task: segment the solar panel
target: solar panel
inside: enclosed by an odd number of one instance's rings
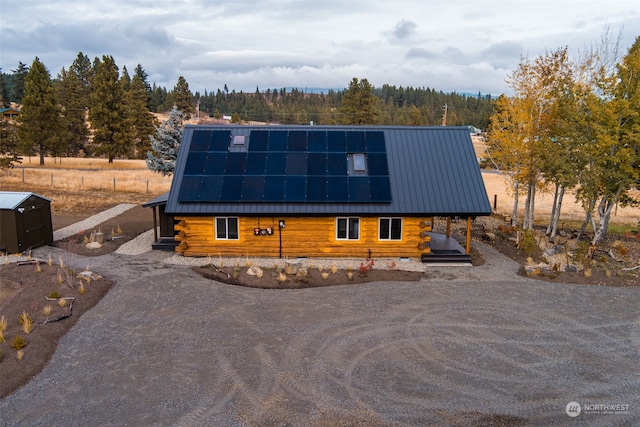
[[[327,156],[326,152],[324,153],[309,153],[307,156],[307,174],[311,176],[319,175],[324,176],[327,174]]]
[[[246,169],[246,175],[264,175],[266,170],[266,160],[267,154],[262,152],[252,152],[250,151],[247,156]]]
[[[306,175],[307,171],[307,156],[305,152],[287,152],[286,169],[287,175]]]
[[[344,131],[327,131],[327,152],[346,152],[346,136]]]
[[[366,152],[365,141],[365,137],[364,132],[354,131],[347,131],[346,134],[346,151],[350,153],[362,153]]]
[[[262,201],[263,197],[265,178],[264,176],[248,176],[244,178],[242,189],[241,200],[249,202],[258,202]]]
[[[189,151],[191,152],[198,151],[208,151],[212,132],[211,130],[194,130]]]
[[[369,178],[365,176],[365,177],[348,177],[349,201],[354,202],[365,202],[370,201],[371,197],[370,190]]]
[[[303,176],[287,176],[285,179],[285,201],[290,202],[302,202],[306,201],[306,178]]]
[[[365,134],[366,145],[366,149],[368,153],[386,153],[386,149],[384,135],[383,131],[367,131]]]
[[[249,151],[267,151],[268,147],[269,131],[252,131],[251,133],[249,147]]]
[[[209,151],[227,151],[231,138],[231,131],[224,131],[220,130],[212,132],[211,138],[211,142],[209,147]]]
[[[181,189],[178,197],[180,202],[317,202],[391,202],[391,195],[384,133],[379,131],[333,130],[256,130],[248,132],[248,150],[234,150],[231,143],[231,130],[195,130],[186,161]],[[349,157],[362,154],[366,167],[354,176],[355,166],[349,166]]]
[[[224,173],[227,175],[242,175],[245,173],[247,157],[246,153],[242,152],[231,152],[227,154],[226,168]]]
[[[349,201],[348,192],[348,186],[347,177],[336,177],[329,176],[327,179],[327,202],[345,202]]]
[[[288,151],[307,151],[307,131],[290,131],[288,137]]]
[[[284,131],[269,131],[268,150],[274,152],[280,151],[281,152],[287,151],[288,141],[287,142],[288,136],[288,132]]]
[[[227,160],[227,152],[209,152],[206,156],[203,175],[223,175],[225,172]],[[203,152],[202,157],[205,157]]]
[[[324,131],[309,131],[307,138],[307,151],[311,153],[315,153],[317,152],[322,153],[326,153],[327,149],[327,133]]]

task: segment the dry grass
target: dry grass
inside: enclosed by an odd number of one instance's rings
[[[52,210],[56,213],[80,213],[121,203],[142,203],[169,190],[171,183],[171,177],[164,177],[148,170],[143,160],[117,160],[110,165],[106,159],[69,158],[57,159],[47,158],[44,166],[39,166],[37,158],[24,158],[23,162],[2,175],[2,189],[8,191],[25,191],[34,192],[52,200]]]

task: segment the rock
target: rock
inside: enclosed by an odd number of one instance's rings
[[[564,253],[564,246],[560,245],[555,245],[545,250],[545,255],[550,256],[562,253],[563,251]]]
[[[577,272],[578,270],[578,268],[576,266],[572,265],[567,265],[565,268],[566,272]]]
[[[89,242],[91,243],[87,243],[86,246],[87,249],[98,249],[102,247],[103,245],[98,242]]]
[[[496,236],[495,233],[490,232],[486,232],[482,237],[483,240],[491,241],[495,241],[496,240]]]
[[[251,266],[247,271],[247,274],[253,276],[260,276],[263,274],[263,270],[259,267],[255,266]]]

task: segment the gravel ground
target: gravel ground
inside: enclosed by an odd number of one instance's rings
[[[466,426],[489,425],[635,425],[640,417],[640,294],[637,288],[566,285],[529,280],[516,275],[518,265],[484,244],[474,243],[487,262],[479,267],[425,266],[425,277],[419,282],[375,283],[295,290],[266,290],[230,286],[199,277],[189,266],[168,263],[167,254],[149,250],[134,256],[117,253],[91,258],[92,269],[116,281],[114,288],[94,309],[84,315],[62,340],[48,367],[24,387],[0,402],[0,426],[57,425],[165,425],[206,426],[449,425]],[[583,412],[575,418],[567,416],[566,405],[574,401],[580,404]],[[75,255],[66,263],[84,268],[88,259]],[[602,405],[618,405],[616,413],[603,413]]]

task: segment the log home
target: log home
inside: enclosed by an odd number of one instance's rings
[[[346,257],[369,258],[391,257],[428,259],[438,251],[433,248],[435,240],[447,241],[450,236],[436,236],[431,230],[435,218],[467,220],[466,248],[461,248],[462,255],[469,253],[471,221],[475,216],[490,215],[491,208],[477,162],[468,129],[463,127],[261,126],[235,126],[187,125],[184,130],[174,176],[165,211],[175,219],[176,250],[186,256]]]

